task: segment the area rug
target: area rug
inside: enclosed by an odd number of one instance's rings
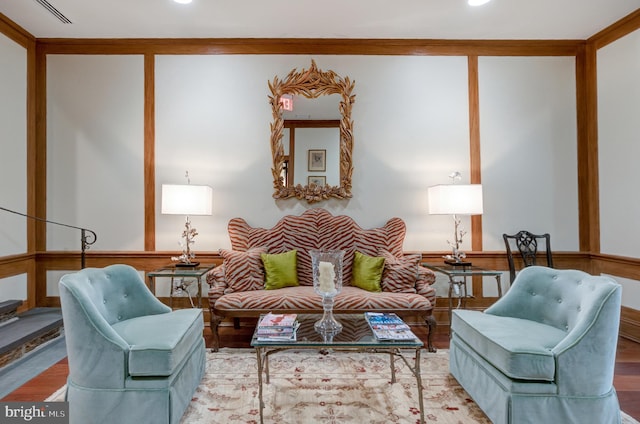
[[[270,383],[263,386],[264,412],[265,423],[291,424],[309,423],[320,424],[402,423],[413,424],[420,422],[415,378],[402,360],[395,360],[397,384],[391,384],[389,355],[352,352],[333,352],[323,353],[313,350],[290,350],[272,355],[269,361]],[[260,423],[256,358],[254,350],[223,348],[218,353],[207,353],[207,371],[182,419],[182,424],[225,424],[232,423],[253,424]],[[443,424],[491,423],[476,404],[448,372],[448,350],[440,350],[435,353],[422,353],[421,358],[421,372],[424,389],[425,421]],[[47,400],[62,400],[64,392],[62,388]],[[623,413],[623,424],[639,424],[634,419]],[[405,353],[412,363],[412,350]]]

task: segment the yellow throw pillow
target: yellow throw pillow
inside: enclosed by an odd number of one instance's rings
[[[381,292],[381,282],[385,261],[384,257],[373,257],[365,255],[357,251],[355,251],[354,261],[352,267],[352,285],[371,292]]]
[[[261,258],[264,265],[266,277],[265,280],[265,289],[270,290],[299,285],[297,270],[297,250],[292,250],[287,252],[279,254],[270,254],[262,253]]]

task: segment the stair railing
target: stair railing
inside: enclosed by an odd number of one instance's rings
[[[25,217],[31,219],[38,221],[70,228],[80,230],[81,232],[81,236],[80,240],[81,244],[81,268],[85,268],[86,259],[85,257],[85,253],[87,249],[96,242],[97,236],[95,232],[91,230],[84,228],[62,223],[57,222],[33,216],[29,215],[19,212],[8,209],[0,206],[0,210],[4,210],[4,211]]]

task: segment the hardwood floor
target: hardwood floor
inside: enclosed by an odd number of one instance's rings
[[[622,410],[640,422],[640,344],[624,338],[619,338],[617,350],[614,383]],[[68,364],[65,358],[2,399],[0,401],[43,401],[65,383],[68,372]],[[220,333],[223,346],[232,347],[248,347],[253,329],[254,322],[243,322],[241,328],[236,330],[231,325],[221,327]],[[449,347],[449,339],[446,327],[440,326],[434,336],[434,345],[441,350]],[[414,330],[419,337],[426,339],[426,332],[423,327],[415,327]],[[209,347],[210,345],[211,334],[207,326],[205,330],[205,338]]]

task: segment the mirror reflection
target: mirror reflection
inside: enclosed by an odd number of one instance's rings
[[[285,182],[287,186],[303,185],[338,186],[340,182],[340,169],[339,165],[340,155],[340,139],[339,126],[340,120],[284,120],[285,134],[285,152],[287,167]]]
[[[292,70],[284,81],[276,77],[268,84],[272,94],[269,98],[272,108],[273,121],[271,125],[271,145],[273,160],[274,191],[273,198],[284,199],[294,197],[313,203],[330,198],[351,198],[351,189],[353,134],[353,123],[351,119],[351,108],[356,96],[351,94],[355,84],[347,78],[342,78],[332,71],[320,71],[313,60],[308,70]]]

